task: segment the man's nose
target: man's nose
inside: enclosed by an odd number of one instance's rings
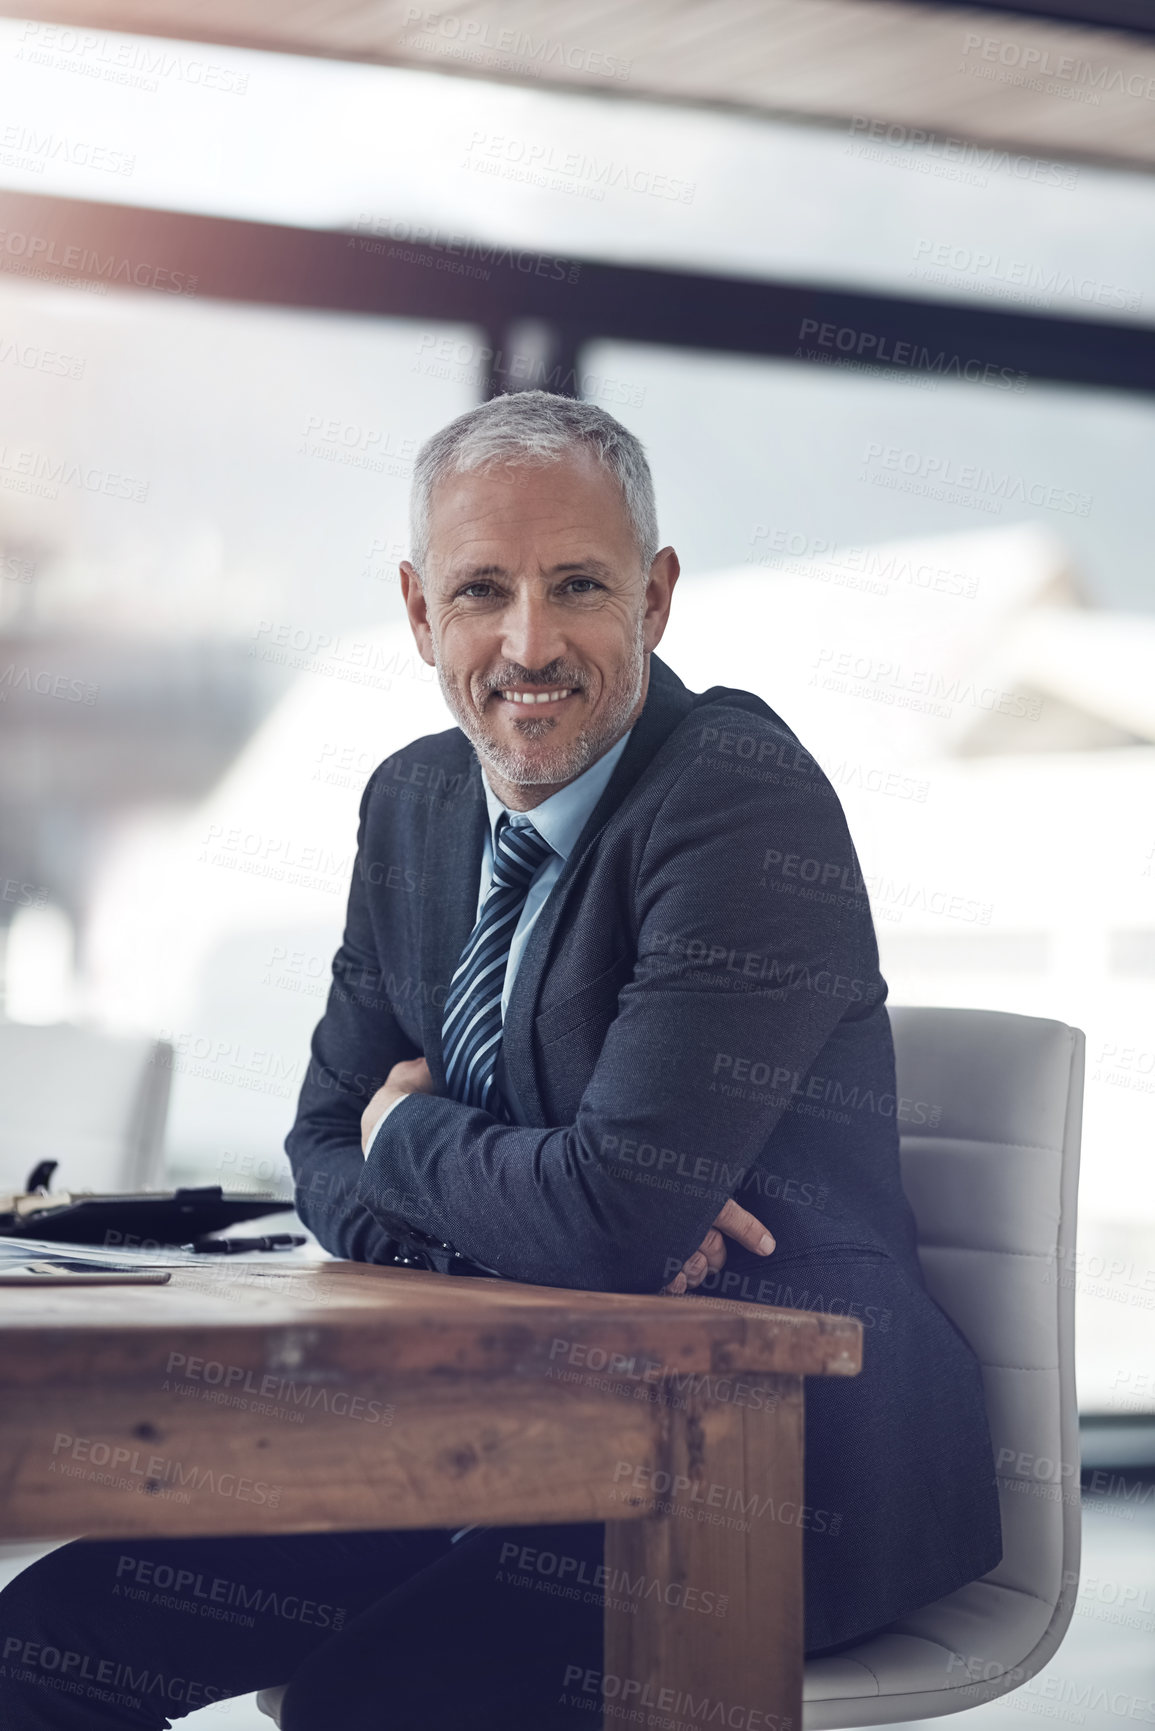
[[[502,612],[502,649],[506,659],[530,670],[541,670],[565,653],[565,637],[559,621],[547,598],[523,590]]]

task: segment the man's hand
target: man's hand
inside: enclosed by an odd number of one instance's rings
[[[752,1215],[730,1199],[724,1205],[698,1251],[694,1252],[681,1269],[661,1291],[666,1294],[679,1295],[701,1284],[707,1273],[719,1271],[725,1263],[726,1255],[723,1233],[755,1254],[768,1255],[774,1250],[775,1242],[768,1230]]]
[[[364,1152],[369,1136],[384,1111],[398,1099],[411,1092],[420,1091],[433,1094],[433,1080],[424,1056],[414,1059],[401,1061],[392,1066],[385,1083],[374,1094],[363,1112],[361,1120],[362,1148]]]

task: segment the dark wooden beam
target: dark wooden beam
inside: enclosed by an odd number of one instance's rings
[[[938,300],[919,300],[828,286],[602,263],[471,240],[466,236],[383,219],[352,234],[12,193],[0,194],[0,272],[34,279],[245,302],[479,325],[499,347],[516,326],[535,320],[548,327],[556,354],[573,357],[594,338],[904,372],[924,371],[975,379],[984,368],[1007,369],[1033,379],[1144,392],[1155,392],[1155,329],[1147,326]]]

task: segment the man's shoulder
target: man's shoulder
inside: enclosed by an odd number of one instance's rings
[[[715,686],[694,695],[659,755],[663,762],[645,800],[647,838],[641,870],[655,882],[694,883],[698,894],[709,894],[708,885],[742,903],[752,895],[764,898],[766,921],[786,907],[797,927],[806,919],[816,929],[853,924],[868,947],[873,945],[868,895],[844,811],[836,791],[818,762],[782,717],[757,695],[739,688]]]
[[[740,876],[756,860],[761,874],[767,860],[804,861],[840,881],[859,883],[860,872],[843,805],[823,768],[786,721],[761,698],[748,690],[718,685],[693,696],[654,762],[645,792],[639,791],[649,832],[648,855],[652,863],[675,858],[685,861],[694,850],[716,851],[720,841],[732,868]]]
[[[692,693],[692,703],[669,736],[664,754],[674,774],[680,775],[693,764],[707,776],[715,772],[727,780],[742,775],[767,788],[808,790],[829,798],[834,793],[820,765],[784,719],[756,694],[742,688],[715,685],[701,693]]]
[[[454,800],[466,797],[483,798],[475,751],[460,727],[453,726],[442,731],[424,735],[404,744],[381,761],[371,775],[365,791],[370,807],[399,798],[418,807],[432,800]]]

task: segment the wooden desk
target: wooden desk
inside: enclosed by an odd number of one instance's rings
[[[178,1263],[168,1286],[0,1290],[0,1538],[253,1533],[606,1520],[606,1567],[631,1579],[606,1609],[606,1696],[620,1705],[675,1710],[681,1692],[725,1703],[723,1722],[797,1730],[801,1721],[803,1376],[857,1374],[861,1361],[862,1325],[850,1319],[713,1300],[589,1293],[338,1262],[245,1261]],[[728,1594],[726,1614],[687,1615],[684,1599],[699,1607]]]

